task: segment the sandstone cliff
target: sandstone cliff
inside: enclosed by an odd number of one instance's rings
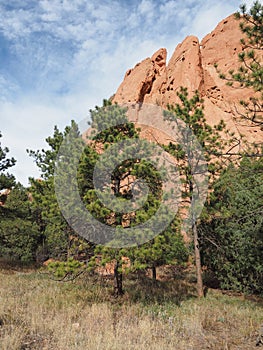
[[[253,89],[241,88],[237,89],[226,85],[226,82],[220,78],[214,64],[218,64],[218,68],[222,73],[226,73],[231,69],[237,69],[240,65],[237,54],[243,50],[240,41],[242,34],[239,28],[239,23],[232,15],[219,23],[216,28],[199,42],[198,38],[194,36],[189,36],[181,43],[176,48],[168,63],[166,63],[167,54],[166,49],[162,48],[155,53],[151,58],[147,58],[126,72],[124,79],[113,98],[113,102],[120,104],[139,102],[146,104],[156,104],[166,109],[167,104],[172,104],[178,102],[178,98],[176,93],[181,86],[187,87],[191,95],[195,90],[199,90],[204,100],[205,114],[207,121],[212,125],[218,123],[222,118],[230,130],[240,135],[245,135],[246,139],[251,142],[262,140],[262,130],[258,127],[253,126],[247,122],[240,122],[238,113],[242,111],[239,102],[242,99],[247,99],[254,94]]]

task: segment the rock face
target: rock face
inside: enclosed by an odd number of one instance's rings
[[[242,34],[239,28],[239,23],[232,15],[219,23],[215,29],[200,42],[198,38],[194,36],[189,36],[180,44],[176,48],[167,65],[166,61],[167,53],[165,48],[160,49],[150,58],[144,60],[133,68],[128,70],[123,81],[114,96],[113,101],[121,105],[127,103],[131,103],[138,102],[146,104],[156,104],[166,109],[167,104],[173,104],[178,102],[177,92],[181,86],[188,88],[190,96],[197,90],[200,92],[204,100],[205,114],[207,120],[211,125],[216,124],[222,119],[224,120],[230,130],[240,135],[245,135],[246,139],[251,142],[262,140],[262,131],[256,127],[252,127],[248,123],[241,123],[237,122],[239,112],[242,112],[239,102],[242,98],[246,100],[251,96],[255,95],[252,89],[237,89],[226,85],[226,82],[219,77],[218,70],[224,73],[228,73],[232,69],[236,70],[240,65],[237,54],[243,50],[240,41]],[[216,70],[214,66],[215,62],[219,66]]]

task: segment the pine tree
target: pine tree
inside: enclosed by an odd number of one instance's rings
[[[0,191],[3,189],[9,189],[15,184],[15,180],[14,176],[8,173],[6,173],[6,170],[15,165],[16,160],[12,157],[13,158],[7,158],[7,154],[10,150],[6,147],[2,147],[1,142],[0,143]],[[0,139],[2,136],[1,131],[0,133]]]
[[[31,209],[28,190],[24,188],[21,184],[16,184],[12,189],[6,200],[4,205],[0,207],[0,256],[9,259],[26,263],[35,261],[37,248],[41,240],[41,235],[38,227],[34,221],[34,214]]]
[[[248,293],[263,293],[263,263],[262,259],[263,247],[263,205],[262,201],[263,195],[263,158],[256,159],[244,157],[239,167],[235,167],[232,165],[225,169],[221,175],[213,185],[213,191],[203,213],[198,230],[200,235],[202,251],[202,261],[218,280],[221,288],[236,290]]]
[[[201,260],[196,213],[198,209],[198,196],[202,196],[204,184],[201,176],[201,182],[198,175],[205,176],[207,171],[210,175],[210,181],[219,173],[226,159],[230,159],[228,149],[229,145],[235,142],[235,138],[229,134],[223,121],[213,127],[207,124],[203,110],[203,102],[197,90],[191,99],[188,96],[188,92],[186,88],[181,87],[180,91],[177,94],[181,102],[173,106],[168,106],[168,111],[164,111],[164,119],[177,124],[182,136],[181,140],[178,143],[172,142],[164,148],[173,155],[177,159],[180,171],[182,186],[183,197],[187,204],[182,208],[188,210],[188,217],[190,225],[188,229],[193,237],[197,282],[197,292],[199,297],[204,297],[202,274]],[[178,120],[182,120],[185,124],[181,126]],[[202,162],[209,166],[202,166]]]
[[[33,157],[37,165],[41,171],[41,179],[30,179],[31,186],[30,191],[33,197],[32,206],[36,213],[36,219],[43,236],[43,243],[42,248],[38,253],[40,259],[45,259],[50,257],[63,260],[67,260],[73,256],[78,256],[81,250],[83,253],[90,249],[90,245],[84,241],[81,237],[76,236],[73,230],[62,215],[61,210],[58,204],[54,186],[55,168],[60,148],[63,141],[72,129],[76,130],[78,142],[81,142],[76,123],[72,121],[71,125],[65,128],[64,132],[60,132],[56,126],[54,129],[54,135],[47,138],[46,141],[49,147],[38,151],[28,151],[29,155]],[[64,173],[64,180],[66,181],[65,177],[69,173]]]
[[[181,236],[175,232],[178,225],[177,221],[173,220],[175,215],[168,205],[162,205],[163,197],[169,201],[169,193],[163,190],[163,182],[166,178],[166,169],[162,166],[158,169],[147,157],[153,150],[153,144],[143,140],[139,140],[139,134],[134,125],[128,121],[125,109],[104,100],[104,107],[96,107],[91,113],[91,134],[85,144],[81,138],[76,124],[74,123],[62,133],[55,129],[54,137],[47,138],[50,149],[30,153],[35,159],[42,172],[42,180],[31,180],[34,203],[39,211],[39,221],[50,254],[63,255],[68,249],[67,245],[71,236],[76,235],[86,240],[88,245],[96,244],[94,255],[89,257],[89,269],[98,263],[103,264],[114,261],[115,265],[114,270],[115,292],[117,296],[123,294],[123,257],[129,257],[131,265],[129,269],[133,271],[140,269],[151,268],[155,271],[156,267],[167,262],[185,260],[188,255]],[[82,265],[75,265],[70,254],[67,267],[64,262],[54,267],[54,271],[59,273],[61,278],[61,271],[72,271],[72,266],[79,266],[82,270]],[[167,222],[173,224],[173,229],[165,226]],[[148,192],[143,192],[146,183]],[[157,236],[156,227],[159,231]]]
[[[237,71],[231,70],[228,75],[220,73],[220,78],[228,80],[227,84],[234,87],[236,84],[240,87],[248,87],[254,90],[254,95],[248,101],[242,100],[240,101],[241,105],[245,108],[245,112],[238,111],[242,118],[250,120],[255,125],[262,125],[263,121],[263,66],[262,62],[263,38],[263,6],[260,1],[256,1],[248,12],[246,5],[240,5],[240,11],[235,14],[236,19],[240,21],[240,30],[245,35],[240,41],[242,45],[242,50],[238,56],[241,64]]]
[[[133,271],[152,267],[153,271],[161,264],[177,260],[182,261],[186,259],[188,255],[181,236],[169,227],[156,236],[151,225],[145,230],[137,228],[142,224],[157,214],[162,198],[162,178],[151,162],[141,158],[139,149],[133,140],[138,140],[145,156],[152,151],[152,146],[148,141],[139,140],[139,134],[133,123],[129,122],[126,116],[126,110],[110,103],[105,101],[103,107],[97,107],[91,113],[92,120],[91,127],[98,132],[93,136],[92,141],[89,145],[87,153],[90,157],[84,157],[80,163],[80,169],[84,170],[84,174],[79,174],[80,179],[85,179],[85,169],[89,169],[88,175],[91,176],[93,167],[97,166],[98,177],[105,178],[110,168],[112,170],[110,183],[102,182],[100,190],[89,187],[84,196],[84,201],[88,210],[96,220],[107,226],[112,228],[114,233],[111,238],[109,232],[106,236],[109,240],[103,244],[98,244],[94,252],[103,264],[114,261],[115,265],[114,269],[115,291],[116,295],[124,294],[122,284],[124,264],[123,257],[129,257],[131,266],[125,271]],[[145,181],[149,189],[146,200],[136,209],[127,211],[123,210],[127,205],[131,208],[135,193],[134,188],[138,179]],[[113,195],[110,205],[112,206],[113,198],[118,198],[115,207],[111,209],[106,204],[105,196],[110,193]],[[164,227],[163,223],[167,215],[164,211],[158,211],[158,218],[160,226]],[[98,155],[95,155],[96,151],[100,156],[105,158],[106,167],[100,166]],[[122,149],[120,153],[114,151],[115,144]],[[127,141],[128,146],[124,152],[123,141]],[[82,188],[85,188],[84,181],[82,180]],[[143,235],[150,238],[145,241]],[[87,183],[91,183],[90,179],[86,178]],[[94,255],[93,262],[98,261]],[[178,227],[175,221],[172,226]],[[122,158],[123,151],[126,156]]]
[[[7,147],[2,147],[0,142],[0,190],[12,190],[7,193],[0,193],[0,256],[6,258],[18,261],[26,262],[35,261],[35,254],[39,241],[39,233],[38,228],[33,222],[33,214],[30,207],[30,202],[28,196],[28,192],[20,183],[16,184],[14,175],[5,172],[10,168],[15,165],[16,160],[12,157],[7,159],[7,154],[9,151]],[[0,132],[0,139],[2,136]]]
[[[176,218],[165,230],[153,239],[138,248],[131,248],[128,252],[128,256],[131,262],[131,266],[130,270],[134,271],[139,270],[143,270],[149,268],[152,270],[152,278],[155,282],[157,277],[156,272],[157,267],[169,264],[170,265],[178,265],[183,263],[187,261],[189,257],[189,252],[184,242],[183,237],[180,230],[180,221]]]

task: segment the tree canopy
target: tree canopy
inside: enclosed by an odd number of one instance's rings
[[[119,206],[112,210],[102,204],[101,200],[98,196],[98,191],[93,188],[88,189],[84,196],[84,201],[88,210],[99,220],[105,224],[115,228],[115,234],[114,243],[118,243],[118,234],[120,238],[120,248],[98,245],[95,252],[101,259],[103,264],[115,260],[115,269],[116,291],[118,295],[122,293],[123,256],[128,257],[130,261],[129,271],[152,268],[154,278],[156,278],[155,268],[163,264],[186,260],[188,255],[183,239],[178,229],[179,223],[175,221],[166,229],[156,237],[151,231],[151,225],[148,229],[149,237],[146,243],[140,244],[142,230],[136,231],[136,227],[156,215],[162,200],[162,180],[158,171],[150,162],[145,159],[141,158],[137,143],[128,142],[127,155],[122,162],[117,153],[113,152],[115,144],[122,145],[123,141],[135,140],[139,138],[139,134],[133,123],[129,122],[126,116],[126,110],[116,105],[110,105],[107,101],[103,107],[91,111],[92,127],[102,131],[93,138],[94,142],[86,148],[93,148],[93,152],[89,149],[88,154],[93,156],[89,158],[85,157],[80,163],[80,169],[90,169],[94,164],[94,158],[98,160],[98,153],[110,151],[107,155],[106,168],[114,169],[111,175],[111,182],[102,186],[103,193],[111,192],[119,201]],[[128,200],[132,209],[132,201],[135,197],[135,189],[138,179],[145,181],[149,190],[146,201],[139,208],[122,213],[122,205],[126,206]],[[152,147],[147,141],[140,141],[141,147],[146,158]],[[129,242],[129,239],[135,243],[138,238],[138,244],[129,248],[122,247],[122,242]],[[162,221],[161,215],[167,215],[159,210],[158,220]],[[120,155],[125,154],[124,148],[120,146]],[[98,174],[106,174],[102,166]],[[114,117],[116,126],[111,126]],[[91,166],[87,166],[84,162],[88,162]],[[88,183],[92,180],[86,177]],[[80,176],[81,180],[86,176]]]
[[[231,165],[225,170],[217,181],[213,184],[213,192],[203,214],[201,222],[198,228],[199,234],[201,238],[201,247],[203,263],[212,271],[219,282],[221,288],[237,290],[252,293],[263,293],[263,260],[262,262],[263,251],[263,163],[262,159],[244,158],[238,168]]]
[[[228,75],[220,73],[220,77],[227,80],[227,85],[235,86],[234,83],[237,83],[239,87],[250,87],[255,93],[247,100],[241,100],[240,103],[245,108],[245,112],[239,111],[240,117],[252,121],[253,124],[261,126],[263,122],[263,65],[262,61],[263,57],[262,55],[263,45],[263,6],[259,1],[255,1],[252,7],[248,11],[246,5],[244,4],[240,6],[240,11],[235,14],[236,19],[240,22],[240,30],[244,35],[240,40],[242,46],[242,50],[238,55],[240,63],[238,70],[231,70]]]
[[[16,161],[13,157],[9,158],[8,159],[7,154],[10,150],[6,147],[2,146],[1,141],[0,142],[0,191],[3,189],[7,189],[11,188],[14,184],[15,180],[14,176],[5,171],[7,171],[7,170],[15,165]],[[0,140],[2,136],[1,132],[0,131]]]

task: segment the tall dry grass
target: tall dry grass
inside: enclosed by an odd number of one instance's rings
[[[209,291],[206,299],[200,300],[194,297],[191,287],[184,285],[182,281],[171,281],[167,283],[159,283],[155,286],[148,282],[125,280],[126,294],[122,299],[115,299],[111,294],[111,285],[107,282],[98,282],[91,278],[70,283],[61,283],[50,280],[47,276],[35,272],[7,274],[4,270],[0,274],[0,350],[53,350],[70,350],[74,349],[83,350],[152,350],[171,349],[175,350],[207,349],[222,350],[253,349],[255,344],[256,332],[263,319],[262,302],[248,301],[243,298],[224,295],[218,291]]]

